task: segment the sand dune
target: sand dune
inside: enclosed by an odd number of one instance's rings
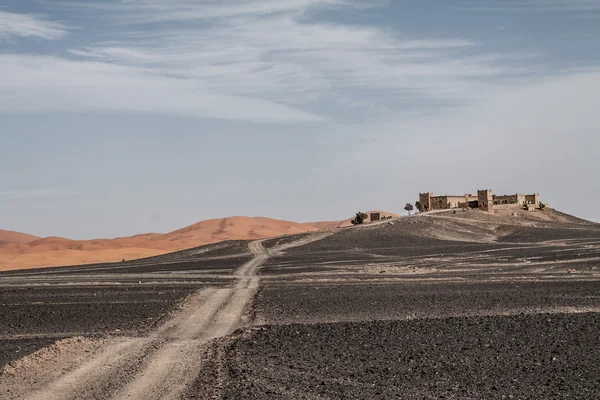
[[[27,234],[13,231],[3,230],[0,229],[0,245],[9,244],[23,244],[39,239],[39,237],[32,235]]]
[[[236,216],[232,217],[206,220],[166,234],[151,233],[113,239],[73,240],[57,237],[40,238],[15,232],[0,231],[0,241],[5,242],[0,248],[0,271],[51,266],[58,266],[127,260],[152,256],[227,240],[241,240],[265,238],[335,228],[350,225],[350,220],[302,223],[259,217]]]
[[[237,216],[233,217],[206,220],[166,234],[150,233],[112,239],[74,240],[57,237],[40,238],[35,236],[11,231],[0,230],[0,271],[51,266],[77,265],[84,264],[128,260],[158,255],[227,240],[243,240],[274,237],[282,235],[340,228],[351,225],[351,218],[341,221],[327,221],[300,223],[261,217],[251,217]],[[554,211],[530,213],[517,210],[520,222],[524,224],[533,224],[545,221],[564,222],[573,222],[573,217]],[[507,218],[514,219],[515,208],[499,208],[494,215],[483,213],[469,213],[465,215],[484,220],[488,223],[496,222],[498,218]],[[384,216],[397,216],[396,214],[380,211],[370,211],[366,213],[379,212]],[[577,219],[578,223],[592,223]],[[443,235],[439,230],[436,235]]]

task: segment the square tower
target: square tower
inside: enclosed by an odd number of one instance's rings
[[[428,211],[432,210],[432,201],[433,193],[427,192],[429,193],[420,193],[419,196],[419,200],[421,204],[422,208],[422,211]]]
[[[483,211],[492,212],[493,210],[493,195],[492,190],[488,189],[484,189],[486,190],[478,190],[478,208]]]

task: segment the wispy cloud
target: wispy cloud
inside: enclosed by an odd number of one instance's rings
[[[6,191],[0,192],[0,200],[23,200],[28,199],[49,198],[62,197],[74,195],[77,193],[69,189],[59,188],[54,188],[52,189],[34,189],[26,190],[10,191]]]
[[[478,82],[484,79],[502,79],[532,73],[532,68],[510,65],[510,60],[521,55],[483,54],[477,43],[465,38],[408,37],[388,28],[346,22],[324,18],[319,13],[324,10],[335,10],[338,14],[359,8],[381,6],[381,1],[368,3],[352,0],[268,0],[241,4],[237,1],[134,0],[130,1],[105,1],[89,3],[61,3],[63,7],[92,8],[112,21],[115,34],[103,41],[69,49],[69,53],[78,61],[92,60],[108,64],[145,69],[161,76],[180,79],[198,89],[226,96],[240,96],[308,110],[322,110],[325,103],[328,109],[347,109],[350,103],[365,110],[386,109],[376,104],[391,100],[430,99],[449,101],[471,99],[482,94]]]
[[[485,94],[482,82],[488,85],[540,72],[539,67],[523,61],[523,55],[487,53],[477,42],[461,37],[420,37],[408,36],[386,27],[346,22],[321,11],[335,11],[338,17],[348,10],[380,6],[382,1],[365,2],[354,0],[268,0],[252,2],[200,0],[103,0],[90,2],[69,2],[53,3],[55,7],[74,9],[101,19],[111,28],[102,34],[102,40],[87,40],[66,50],[69,58],[13,55],[1,55],[0,70],[4,78],[0,83],[0,112],[63,111],[107,111],[164,113],[193,116],[271,122],[317,121],[341,116],[352,117],[361,109],[361,118],[379,117],[389,109],[425,101],[454,103],[474,100]]]
[[[213,20],[236,17],[264,17],[279,14],[303,14],[309,9],[323,9],[341,7],[368,8],[369,6],[353,0],[268,0],[241,2],[236,0],[223,0],[219,1],[209,0],[192,1],[188,0],[133,0],[129,1],[117,0],[101,0],[90,2],[57,2],[56,5],[69,8],[90,9],[97,11],[102,11],[120,17],[122,23],[131,24],[178,21]],[[373,1],[375,5],[380,1]]]
[[[59,39],[67,34],[68,30],[66,26],[60,23],[48,20],[40,16],[25,14],[8,12],[0,10],[0,40],[5,39],[10,39],[16,37],[35,37],[47,40]]]
[[[321,120],[318,116],[286,106],[263,100],[217,93],[208,91],[195,82],[156,74],[151,70],[139,67],[125,66],[99,62],[74,61],[53,57],[10,55],[0,55],[0,73],[4,78],[0,83],[0,113],[47,112],[76,112],[93,111],[166,113],[167,114],[269,122],[312,121]]]

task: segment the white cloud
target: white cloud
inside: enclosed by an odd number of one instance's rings
[[[9,39],[15,37],[35,37],[50,40],[58,39],[66,35],[68,31],[66,26],[57,22],[50,21],[42,17],[33,15],[7,12],[0,10],[0,39]]]
[[[72,112],[93,111],[165,113],[179,115],[275,122],[314,121],[322,118],[290,107],[262,100],[210,92],[191,81],[158,75],[147,69],[136,67],[115,65],[100,62],[76,61],[53,57],[11,55],[0,55],[0,75],[4,77],[0,82],[0,113],[41,112]]]
[[[67,50],[70,58],[5,55],[0,69],[8,79],[0,83],[2,112],[59,111],[84,111],[95,110],[162,113],[258,121],[313,121],[328,118],[378,119],[398,108],[415,107],[414,104],[455,104],[473,101],[487,96],[489,88],[521,77],[543,72],[520,54],[491,54],[475,42],[461,37],[408,37],[386,27],[354,24],[339,19],[347,9],[356,12],[366,3],[355,0],[269,0],[250,2],[231,0],[105,0],[96,2],[56,3],[61,7],[74,8],[102,19],[110,31],[103,32],[102,41],[91,41]],[[332,13],[318,14],[323,10],[335,10],[337,18],[325,18]],[[382,2],[373,0],[367,7],[377,7]]]
[[[301,14],[312,8],[348,7],[363,8],[370,7],[353,0],[266,0],[241,2],[237,0],[132,0],[105,0],[93,2],[58,2],[57,5],[79,8],[86,8],[111,13],[120,18],[122,23],[130,24],[181,21],[206,20],[248,16],[261,17],[284,13],[290,13]],[[377,0],[372,3],[377,4]]]
[[[367,115],[378,109],[383,113],[387,109],[383,103],[409,99],[432,99],[442,101],[461,101],[477,98],[483,94],[479,81],[511,78],[517,75],[532,73],[531,69],[508,65],[519,54],[487,54],[473,41],[461,38],[404,37],[391,29],[314,18],[318,11],[329,8],[339,13],[364,7],[364,2],[345,0],[272,0],[241,3],[233,0],[217,1],[197,1],[135,0],[124,2],[107,1],[91,3],[94,8],[103,12],[117,25],[113,40],[70,49],[70,54],[81,59],[149,69],[164,76],[181,78],[202,89],[230,96],[244,96],[294,107],[340,109],[353,116],[360,107]],[[151,30],[138,26],[140,22],[153,24]],[[375,7],[382,2],[371,2],[368,7]]]

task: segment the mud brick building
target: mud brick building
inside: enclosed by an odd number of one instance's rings
[[[484,211],[493,212],[494,206],[513,205],[518,205],[532,209],[539,208],[540,200],[539,194],[523,194],[499,195],[494,195],[491,189],[485,189],[483,190],[478,190],[477,195],[467,194],[461,196],[451,195],[435,196],[430,192],[419,194],[419,201],[423,211],[440,210],[462,208],[477,208]]]

